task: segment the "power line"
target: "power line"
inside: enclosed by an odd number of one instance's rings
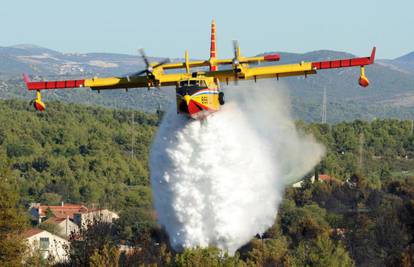
[[[359,138],[359,167],[361,171],[362,169],[363,160],[364,144],[364,136],[363,132],[361,132]]]
[[[324,87],[323,100],[322,106],[321,121],[324,124],[326,124],[327,118],[327,100],[326,87]]]
[[[132,125],[131,129],[132,127],[131,138],[131,156],[132,160],[134,156],[134,148],[135,138],[134,131],[135,133],[134,128],[134,113],[136,112],[132,111],[132,120],[131,125]]]

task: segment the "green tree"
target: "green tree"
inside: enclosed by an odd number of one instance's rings
[[[287,240],[284,236],[280,236],[274,239],[256,239],[251,242],[251,247],[249,253],[248,251],[246,262],[248,266],[269,266],[267,267],[276,266],[282,266],[286,263],[288,256],[288,244]]]
[[[174,261],[174,266],[181,267],[222,267],[245,266],[245,263],[239,259],[238,255],[232,257],[218,249],[213,247],[203,248],[186,249],[182,253],[176,254]]]
[[[105,267],[109,266],[114,267],[118,267],[119,265],[120,252],[116,246],[110,246],[109,244],[105,244],[102,250],[95,249],[94,252],[90,258],[90,262],[89,262],[91,267]]]
[[[19,197],[13,185],[10,185],[10,181],[0,176],[0,253],[0,266],[17,266],[21,265],[26,249],[26,244],[22,234],[26,227],[27,220],[25,214],[20,207],[19,202]]]
[[[350,267],[355,265],[353,261],[348,254],[344,246],[340,243],[336,244],[330,239],[328,235],[322,235],[318,236],[316,240],[306,241],[301,242],[296,250],[293,254],[293,266],[325,266],[346,267]]]
[[[80,228],[79,232],[74,234],[70,239],[70,245],[67,249],[69,257],[69,264],[72,266],[89,266],[90,262],[90,258],[97,253],[103,252],[105,246],[109,246],[107,252],[112,256],[111,248],[116,245],[115,230],[113,225],[99,220],[89,221],[85,226]],[[101,259],[100,257],[96,256],[96,260]]]

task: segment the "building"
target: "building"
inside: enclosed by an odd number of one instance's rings
[[[29,212],[33,220],[39,224],[49,215],[49,217],[63,218],[64,219],[68,218],[73,220],[75,212],[76,213],[88,212],[88,208],[86,206],[78,204],[70,204],[62,202],[61,205],[42,205],[39,203],[33,203],[30,205]],[[49,211],[51,214],[47,214]]]
[[[63,218],[51,217],[43,222],[43,224],[48,224],[54,227],[58,235],[64,237],[68,239],[72,233],[74,233],[78,232],[79,228],[77,224],[76,224],[71,220],[70,220],[68,216],[67,218]]]
[[[39,203],[32,203],[29,209],[29,212],[32,218],[32,220],[39,224],[47,217],[54,217],[60,219],[68,219],[70,220],[79,226],[83,225],[84,226],[89,222],[91,222],[95,220],[99,220],[110,223],[119,218],[117,214],[107,209],[95,208],[89,208],[83,205],[79,204],[70,204],[61,202],[61,205],[42,205]]]
[[[293,184],[292,187],[296,188],[300,188],[302,187],[304,182],[306,182],[303,180],[305,179],[301,180]],[[313,184],[315,180],[315,176],[312,176],[310,179],[311,183]]]
[[[333,183],[342,185],[343,183],[343,182],[337,179],[326,174],[319,174],[318,177],[319,181],[328,183],[333,184]]]
[[[108,223],[112,223],[114,220],[119,219],[119,216],[115,213],[106,209],[90,209],[87,211],[74,214],[74,222],[81,227],[85,227],[89,224],[93,223],[95,221],[99,221]]]
[[[29,255],[35,255],[35,253],[40,253],[44,259],[50,258],[54,262],[63,262],[69,259],[66,250],[70,244],[67,240],[44,230],[36,228],[32,228],[23,233],[23,237],[25,238],[28,245]]]
[[[318,177],[318,181],[333,184],[337,184],[342,185],[343,183],[343,182],[329,175],[325,174],[319,174]],[[303,186],[304,180],[300,180],[292,185],[292,187],[296,188],[300,188]],[[316,181],[315,176],[312,176],[310,179],[310,180],[312,184]]]

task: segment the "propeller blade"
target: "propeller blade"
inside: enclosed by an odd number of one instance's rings
[[[153,66],[154,69],[163,65],[166,65],[164,64],[170,63],[170,59],[168,58],[159,63]]]
[[[141,48],[140,50],[139,48],[139,52],[141,56],[141,57],[145,63],[147,68],[150,66],[149,60],[148,59],[143,48]]]
[[[147,70],[143,70],[138,72],[137,72],[130,75],[129,76],[129,77],[133,77],[140,76],[143,74],[146,74],[147,72]]]
[[[239,47],[238,42],[237,40],[233,40],[233,46],[234,54],[233,63],[234,79],[235,85],[238,85],[238,66],[240,62],[239,59]]]
[[[159,67],[170,62],[170,59],[168,58],[160,62],[153,66],[152,66],[145,53],[144,48],[143,50],[142,48],[138,50],[141,56],[141,57],[144,62],[146,66],[146,69],[132,74],[128,76],[126,76],[127,80],[130,81],[130,78],[133,77],[141,76],[141,75],[145,74],[147,78],[150,83],[154,83],[156,80],[155,76],[153,73],[153,71],[154,69]],[[150,86],[148,86],[148,89],[150,89]]]
[[[235,59],[238,59],[239,55],[238,57],[238,46],[239,48],[238,42],[237,40],[233,40],[233,44],[234,56]]]
[[[130,77],[139,76],[144,75],[142,74],[147,74],[147,75],[153,71],[150,71],[156,68],[161,66],[170,62],[170,59],[166,59],[161,62],[144,70],[131,74]]]
[[[235,85],[238,85],[238,75],[236,71],[234,73],[234,79]]]

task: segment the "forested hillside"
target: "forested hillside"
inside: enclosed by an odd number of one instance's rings
[[[223,256],[215,248],[187,250],[179,254],[171,250],[164,232],[155,224],[148,170],[148,158],[150,146],[160,120],[159,116],[138,112],[113,110],[52,102],[45,113],[34,112],[26,102],[15,100],[0,100],[0,175],[2,184],[12,184],[20,196],[19,206],[25,209],[30,202],[55,204],[61,201],[100,205],[120,212],[121,219],[112,228],[90,227],[91,234],[84,233],[84,238],[90,241],[88,250],[74,246],[71,253],[71,263],[76,264],[80,253],[90,259],[87,265],[92,264],[120,262],[123,266],[133,266],[152,263],[161,266],[255,266],[353,266],[394,266],[413,263],[414,251],[414,138],[412,121],[384,120],[375,120],[371,122],[357,121],[333,125],[313,124],[298,121],[297,126],[306,132],[311,132],[327,149],[327,155],[317,167],[305,178],[302,188],[288,187],[274,226],[262,236],[258,236],[239,250],[235,257]],[[114,252],[115,245],[127,244],[133,247],[133,254],[121,255]],[[323,174],[329,175],[333,178],[329,182],[317,178]],[[310,177],[315,174],[317,180],[312,184]]]
[[[134,111],[134,117],[131,111],[120,111],[72,105],[63,105],[59,103],[50,103],[48,111],[44,113],[37,113],[24,101],[1,101],[0,124],[0,169],[7,173],[7,179],[17,181],[22,202],[26,206],[31,202],[39,202],[53,204],[58,204],[62,201],[73,203],[82,203],[109,208],[121,212],[132,209],[136,212],[141,212],[145,218],[149,218],[152,212],[151,193],[149,185],[148,163],[149,148],[159,120],[158,115],[149,115]]]

